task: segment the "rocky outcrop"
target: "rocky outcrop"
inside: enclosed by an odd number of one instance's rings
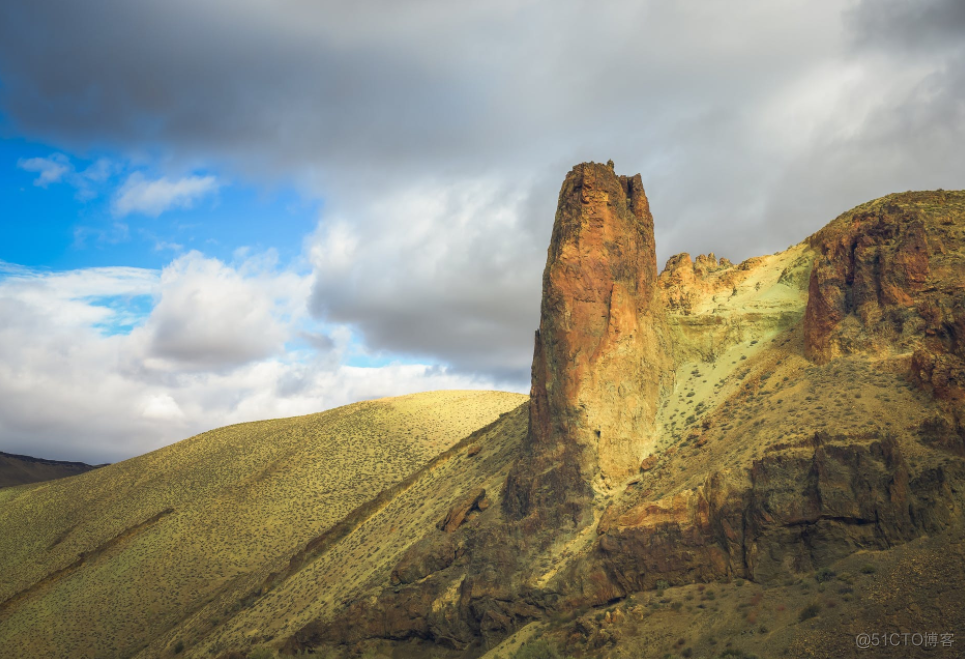
[[[642,461],[640,465],[640,472],[647,472],[655,467],[659,459],[658,455],[654,454],[649,456]]]
[[[471,513],[484,511],[489,507],[490,502],[486,495],[486,490],[483,488],[477,488],[451,507],[444,519],[439,523],[438,528],[444,532],[451,533],[460,527]]]
[[[572,169],[563,183],[543,280],[543,295],[532,370],[530,427],[526,447],[529,456],[511,476],[504,501],[505,509],[518,518],[530,514],[535,508],[568,505],[575,512],[594,489],[605,489],[634,473],[647,449],[654,443],[656,408],[661,380],[668,365],[660,335],[660,314],[655,312],[657,271],[652,218],[640,176],[617,176],[609,166],[587,162]]]
[[[659,277],[660,286],[664,289],[664,297],[669,308],[689,311],[710,289],[733,283],[736,278],[732,277],[715,285],[707,282],[710,275],[733,269],[733,264],[726,258],[717,259],[714,253],[699,255],[694,261],[688,253],[680,253],[669,258]]]
[[[599,524],[600,540],[590,560],[575,568],[569,579],[581,587],[570,595],[573,603],[601,604],[655,586],[658,581],[679,584],[735,576],[763,582],[795,572],[813,571],[858,550],[888,548],[923,535],[939,533],[962,524],[965,494],[958,485],[965,476],[961,464],[940,465],[911,476],[903,451],[892,437],[833,437],[819,434],[806,446],[778,450],[753,462],[749,473],[717,472],[709,475],[702,486],[655,501],[643,495],[608,510]]]
[[[913,354],[911,362],[911,376],[924,388],[928,389],[939,399],[959,404],[965,400],[965,302],[960,291],[936,301],[929,300],[919,305],[918,310],[925,323],[925,337]]]
[[[393,585],[408,584],[416,582],[432,574],[447,568],[466,553],[466,545],[463,538],[450,536],[441,540],[434,535],[423,539],[409,549],[391,573],[390,580]]]
[[[955,322],[953,308],[965,282],[965,268],[946,259],[950,249],[957,251],[961,244],[961,209],[945,203],[940,193],[906,193],[883,198],[849,211],[809,238],[808,243],[817,253],[809,285],[809,298],[805,318],[805,348],[809,357],[822,364],[837,356],[862,351],[883,352],[909,350],[925,335],[950,335],[946,325]]]
[[[858,352],[911,353],[910,376],[938,399],[958,403],[965,400],[965,264],[961,256],[965,243],[965,201],[962,194],[940,191],[894,194],[849,211],[810,238],[808,242],[818,253],[809,286],[809,298],[804,327],[806,353],[814,360],[823,364],[836,356]]]

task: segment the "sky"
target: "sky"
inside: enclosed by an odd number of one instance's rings
[[[434,389],[477,388],[527,391],[542,274],[560,183],[577,162],[614,160],[618,173],[641,173],[655,220],[659,261],[679,252],[718,254],[734,261],[786,249],[858,203],[900,190],[965,188],[965,4],[959,0],[626,1],[520,0],[462,3],[439,0],[230,0],[37,0],[0,4],[0,451],[96,463],[123,460],[211,428],[249,420],[309,413],[365,399]]]

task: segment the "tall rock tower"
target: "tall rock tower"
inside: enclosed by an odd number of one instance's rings
[[[504,500],[507,511],[520,518],[529,515],[535,507],[546,505],[578,513],[594,491],[607,490],[635,472],[646,449],[655,441],[655,418],[661,379],[670,361],[661,345],[661,315],[656,308],[657,270],[652,216],[639,174],[633,177],[617,176],[609,164],[584,163],[573,168],[563,182],[544,274],[540,325],[536,335],[532,375],[530,417],[525,456],[510,475]]]

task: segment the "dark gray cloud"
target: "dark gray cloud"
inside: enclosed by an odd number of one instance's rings
[[[930,52],[952,46],[961,46],[965,33],[965,4],[959,0],[864,0],[848,16],[850,26],[854,31],[856,41],[863,46],[898,51],[906,55],[911,50]]]
[[[710,251],[738,260],[793,244],[850,206],[897,189],[963,186],[963,6],[960,1],[768,2],[590,2],[586,0],[501,0],[471,6],[439,0],[337,2],[148,2],[41,0],[4,4],[0,12],[0,104],[18,131],[77,150],[107,145],[138,157],[155,156],[177,171],[203,165],[258,181],[294,181],[326,202],[319,233],[309,242],[316,276],[311,308],[321,317],[356,326],[372,349],[436,358],[460,369],[524,382],[535,327],[540,279],[559,183],[573,163],[613,158],[621,172],[642,172],[656,220],[659,256]]]

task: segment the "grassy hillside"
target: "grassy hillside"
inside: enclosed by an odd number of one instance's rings
[[[287,564],[292,555],[364,502],[414,472],[462,438],[523,403],[525,396],[496,392],[454,391],[428,393],[361,403],[314,415],[236,425],[208,432],[149,454],[65,480],[0,490],[0,657],[131,657],[221,597],[235,606],[251,584],[261,583],[269,572]]]
[[[349,603],[377,595],[387,583],[393,582],[392,570],[419,539],[428,534],[432,540],[449,536],[437,528],[453,504],[465,499],[466,495],[481,486],[493,500],[498,497],[511,465],[520,458],[520,447],[527,428],[528,405],[524,404],[468,437],[389,490],[381,498],[355,511],[337,533],[309,543],[304,558],[265,583],[251,584],[260,589],[242,601],[240,608],[233,593],[211,602],[209,606],[138,657],[166,657],[179,640],[185,643],[185,655],[195,657],[223,656],[226,650],[242,647],[252,651],[277,645],[278,640],[287,638],[308,623],[344,612]],[[420,645],[415,651],[427,658],[433,649]],[[466,526],[474,526],[481,514],[468,517]],[[445,595],[450,599],[459,599],[458,587]],[[451,547],[449,551],[459,555],[465,548]],[[420,564],[414,570],[425,569]]]

